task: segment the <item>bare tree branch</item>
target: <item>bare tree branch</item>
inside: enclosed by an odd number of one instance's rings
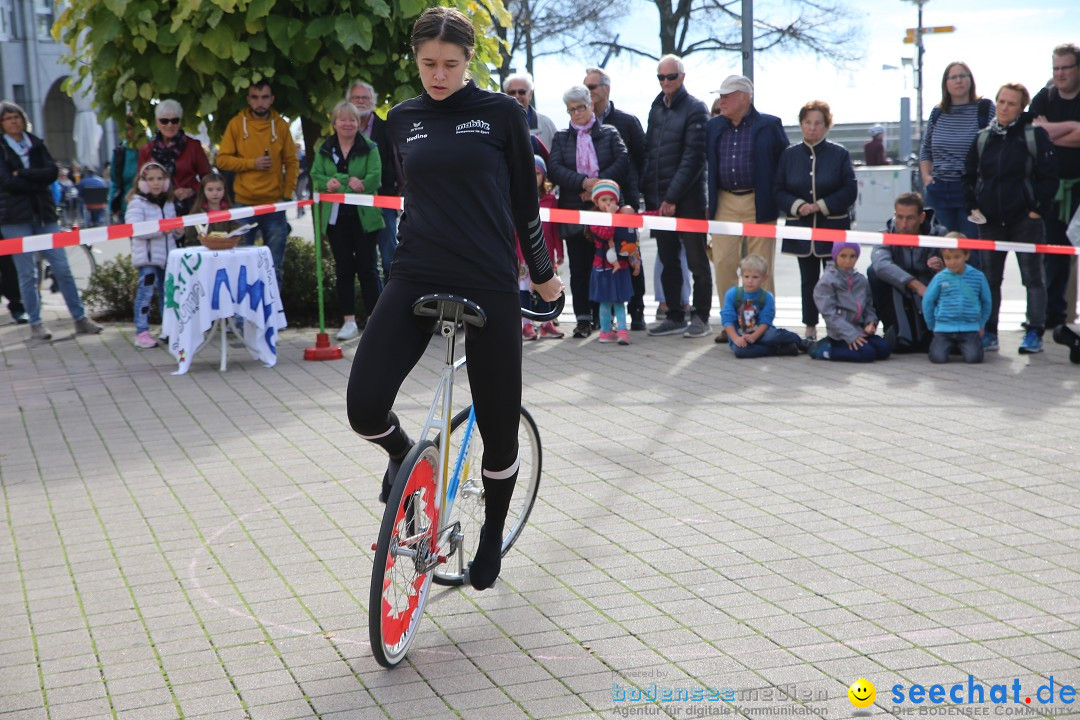
[[[770,3],[757,2],[754,24],[754,51],[809,51],[817,57],[829,60],[842,67],[849,67],[863,58],[861,17],[847,6],[844,0],[776,0]],[[741,14],[742,0],[662,0],[649,0],[657,9],[659,20],[660,55],[673,53],[683,57],[696,52],[740,52],[742,47]],[[653,53],[633,46],[619,45],[618,50],[654,58]]]
[[[628,11],[630,0],[580,0],[570,3],[565,0],[509,0],[505,3],[513,19],[511,28],[495,28],[496,33],[507,42],[508,48],[504,51],[499,72],[503,78],[509,73],[512,57],[524,47],[526,71],[532,72],[533,60],[538,57],[553,55],[572,55],[587,60],[591,59],[590,48],[611,45],[601,39],[615,37],[614,26]]]

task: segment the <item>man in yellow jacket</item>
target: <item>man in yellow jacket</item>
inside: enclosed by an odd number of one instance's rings
[[[292,200],[298,177],[299,165],[297,151],[287,123],[272,107],[274,99],[270,85],[265,79],[251,85],[247,92],[248,109],[242,111],[230,121],[222,139],[216,165],[221,169],[235,173],[233,192],[236,207],[269,204]],[[248,222],[257,223],[258,227],[249,232],[243,240],[246,245],[253,245],[258,232],[262,232],[264,243],[271,251],[279,286],[281,282],[285,247],[290,228],[286,218],[287,214],[283,211],[251,218]]]

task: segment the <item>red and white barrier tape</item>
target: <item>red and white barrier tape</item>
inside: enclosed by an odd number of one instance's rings
[[[582,224],[740,236],[784,238],[830,242],[852,242],[860,244],[1007,251],[1067,255],[1080,255],[1080,249],[1072,246],[1002,242],[997,241],[847,230],[838,230],[666,217],[541,208],[541,220],[558,224]],[[0,256],[135,237],[196,225],[239,219],[278,212],[322,201],[332,203],[402,210],[402,197],[336,193],[315,193],[313,199],[230,209],[157,221],[109,226],[0,240]]]
[[[86,229],[77,228],[67,231],[6,239],[0,239],[0,255],[18,254],[82,244],[89,245],[116,239],[125,239],[178,229],[189,226],[235,220],[274,213],[312,204],[313,200],[300,200],[263,205],[235,208],[207,213],[191,214],[163,220],[105,226]]]
[[[742,223],[630,214],[610,214],[598,212],[540,208],[541,221],[559,224],[580,224],[741,236],[784,238],[830,242],[850,242],[868,245],[883,245],[981,250],[992,250],[1070,255],[1080,255],[1080,247],[1004,242],[973,239],[962,239],[904,234],[782,226],[770,224]],[[372,195],[315,193],[315,201],[398,209],[402,207],[401,198]]]

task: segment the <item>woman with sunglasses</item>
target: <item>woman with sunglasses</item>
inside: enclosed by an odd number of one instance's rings
[[[172,179],[178,215],[188,213],[198,195],[201,177],[211,171],[211,166],[200,142],[187,137],[181,127],[183,116],[182,108],[176,100],[166,99],[157,104],[155,111],[157,131],[153,139],[139,149],[138,166],[143,167],[147,162],[154,161],[165,167]]]

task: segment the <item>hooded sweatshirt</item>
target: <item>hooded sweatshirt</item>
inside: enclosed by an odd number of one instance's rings
[[[230,121],[221,142],[217,163],[219,169],[236,173],[233,188],[234,200],[241,205],[270,204],[292,199],[296,186],[299,169],[297,152],[287,122],[275,111],[271,110],[267,118],[261,119],[254,116],[249,109],[245,109]],[[265,171],[256,169],[255,160],[265,154],[272,159],[271,169]]]
[[[929,284],[922,301],[923,312],[928,328],[935,332],[976,332],[984,327],[991,314],[991,294],[987,280],[982,272],[965,264],[963,273],[957,274],[946,268],[939,272]]]
[[[838,269],[834,263],[829,263],[816,286],[813,295],[817,307],[826,324],[829,338],[843,341],[849,344],[865,334],[863,329],[866,324],[879,322],[874,309],[868,279],[863,275],[853,270],[846,271]]]

